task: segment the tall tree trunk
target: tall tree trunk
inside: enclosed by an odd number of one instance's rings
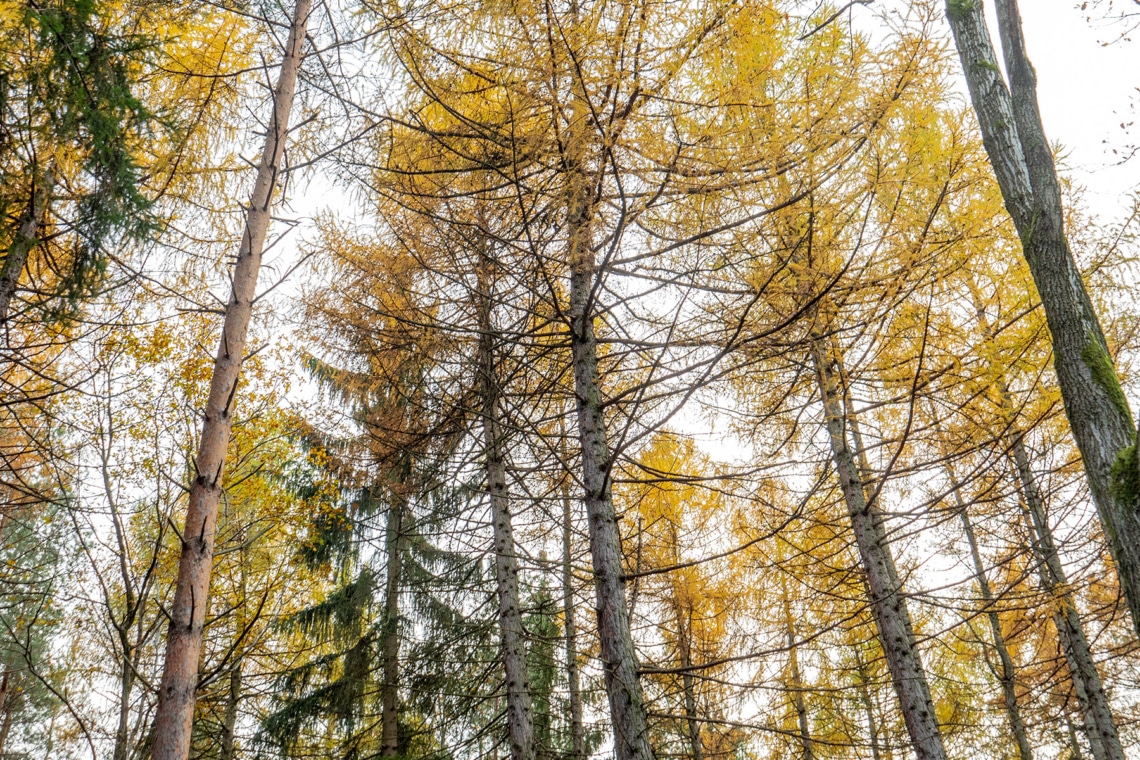
[[[816,760],[810,730],[810,724],[803,692],[803,685],[799,666],[794,619],[792,615],[791,605],[786,586],[786,582],[782,582],[783,602],[789,659],[788,664],[788,687],[796,714],[803,760]]]
[[[234,630],[235,640],[234,661],[229,672],[228,683],[228,692],[222,729],[220,760],[233,760],[236,748],[235,731],[243,684],[242,667],[244,660],[244,653],[238,645],[244,639],[248,623],[246,610],[247,594],[247,570],[249,562],[249,552],[243,528],[238,538],[241,542],[238,597],[234,612]]]
[[[1049,596],[1061,645],[1066,657],[1092,752],[1095,760],[1125,760],[1123,750],[1104,689],[1081,621],[1070,591],[1067,577],[1059,558],[1048,521],[1043,498],[1031,467],[1021,432],[1013,427],[1012,454],[1028,518],[1028,530],[1039,567],[1042,586]]]
[[[399,620],[400,616],[399,598],[402,581],[402,564],[406,541],[406,529],[404,523],[406,506],[401,495],[397,494],[391,498],[387,515],[385,540],[387,552],[385,597],[381,625],[382,636],[381,649],[381,736],[380,757],[394,757],[398,755],[399,684],[400,680],[399,654],[400,644]]]
[[[1131,614],[1135,630],[1140,634],[1140,460],[1135,446],[1137,432],[1096,314],[1065,236],[1061,192],[1049,143],[1046,138],[1037,104],[1036,76],[1025,49],[1017,0],[997,0],[999,29],[1010,87],[1002,79],[980,0],[947,0],[946,10],[988,155],[1009,213],[1021,239],[1022,248],[1041,300],[1052,337],[1054,364],[1068,420],[1083,460],[1086,475]]]
[[[566,663],[567,669],[571,754],[568,760],[585,760],[585,738],[578,657],[575,605],[573,596],[572,549],[573,523],[569,476],[563,474],[560,484],[563,511],[562,520],[562,564],[561,573]],[[563,443],[563,460],[567,459]],[[565,430],[561,439],[565,441]]]
[[[231,296],[226,307],[220,343],[217,351],[195,467],[196,476],[191,484],[175,593],[171,607],[165,660],[154,726],[153,760],[185,760],[189,751],[202,642],[213,559],[218,506],[222,490],[223,471],[232,427],[232,405],[242,365],[252,307],[278,172],[285,146],[312,0],[297,0],[272,103],[272,112],[233,272]]]
[[[502,428],[499,416],[499,388],[495,357],[495,335],[492,321],[491,262],[487,260],[480,263],[479,280],[479,349],[481,370],[483,443],[494,539],[495,565],[502,657],[506,683],[508,732],[512,760],[534,760],[536,754],[531,691],[528,678],[527,651],[519,597],[518,564],[510,512]]]
[[[234,760],[236,746],[235,734],[238,712],[242,691],[242,660],[240,657],[234,664],[229,673],[228,692],[222,730],[221,746],[219,760]]]
[[[575,385],[578,402],[579,439],[582,450],[584,497],[587,514],[596,598],[596,608],[603,669],[614,735],[617,760],[649,760],[653,757],[648,740],[647,717],[630,626],[622,561],[621,539],[611,493],[611,454],[608,444],[597,366],[597,347],[590,300],[594,282],[593,255],[587,240],[578,252],[571,278],[570,311]],[[577,226],[579,220],[572,220],[571,228]]]
[[[687,611],[674,601],[673,609],[677,634],[678,663],[681,669],[683,706],[686,720],[691,760],[703,760],[704,752],[701,734],[701,725],[698,715],[694,680],[691,670],[693,665],[692,654],[692,633],[691,616],[687,619]],[[676,547],[676,535],[673,540]]]
[[[617,760],[652,760],[653,755],[648,736],[648,724],[638,665],[631,633],[620,534],[611,491],[611,459],[599,379],[597,343],[594,326],[594,293],[598,274],[593,243],[594,189],[588,160],[592,121],[585,87],[578,73],[572,73],[572,105],[563,160],[567,185],[567,240],[570,274],[569,317],[584,495],[594,580],[600,650]]]
[[[918,760],[946,760],[946,755],[929,688],[919,655],[913,627],[886,534],[881,512],[873,502],[868,502],[864,483],[848,440],[848,418],[841,405],[844,393],[840,386],[836,363],[817,339],[812,345],[812,355],[825,412],[825,419],[836,468],[870,594],[871,609],[877,625],[880,640],[912,744]]]
[[[1020,760],[1032,760],[1032,752],[1024,722],[1021,715],[1016,693],[1016,670],[1005,640],[991,587],[988,580],[972,522],[969,517],[968,509],[960,493],[960,487],[948,465],[947,469],[959,516],[969,546],[976,579],[991,632],[992,644],[998,656],[1000,671],[998,676],[1011,729]]]

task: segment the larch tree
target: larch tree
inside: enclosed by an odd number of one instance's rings
[[[1140,485],[1140,455],[1136,444],[1137,430],[1098,317],[1067,239],[1061,185],[1038,107],[1036,74],[1029,60],[1017,0],[997,0],[996,7],[1006,79],[1002,75],[987,25],[981,0],[947,0],[946,11],[989,158],[1009,214],[1015,225],[1049,324],[1055,369],[1072,433],[1080,451],[1088,479],[1136,631],[1140,633]]]
[[[312,5],[310,0],[298,0],[293,10],[266,132],[266,138],[247,211],[246,223],[237,255],[206,407],[185,522],[181,531],[182,549],[166,644],[166,657],[154,727],[155,740],[150,756],[155,760],[186,760],[190,747],[198,671],[212,567],[219,501],[222,495],[224,466],[233,422],[232,404],[245,355],[247,338],[260,265],[288,135],[290,119]]]

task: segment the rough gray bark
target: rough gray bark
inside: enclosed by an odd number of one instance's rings
[[[402,498],[395,494],[390,501],[386,519],[385,539],[386,549],[386,576],[385,595],[381,624],[381,734],[380,757],[396,757],[398,753],[399,684],[400,679],[399,660],[400,639],[399,624],[400,613],[399,594],[402,581],[402,563],[405,546],[404,506]]]
[[[997,0],[999,30],[1010,87],[1002,79],[980,0],[947,0],[946,10],[985,145],[1006,206],[1021,239],[1022,248],[1041,299],[1053,342],[1054,362],[1065,409],[1130,610],[1135,631],[1140,634],[1140,460],[1135,449],[1136,429],[1096,314],[1065,236],[1060,185],[1037,105],[1036,76],[1025,49],[1017,0]]]
[[[952,471],[947,467],[949,478],[959,516],[970,550],[976,580],[991,632],[992,644],[998,656],[1000,671],[998,675],[1008,719],[1020,760],[1032,760],[1033,755],[1016,695],[1016,670],[1003,634],[991,587],[988,580],[972,522],[969,517],[967,506],[962,498],[959,485]]]
[[[572,553],[572,505],[569,480],[565,475],[560,483],[563,509],[562,530],[562,564],[561,572],[564,623],[565,651],[567,667],[569,718],[571,737],[571,747],[569,760],[585,760],[585,743],[576,628],[576,608],[573,596]]]
[[[1124,760],[1124,753],[1110,708],[1084,629],[1070,591],[1067,577],[1059,558],[1048,521],[1043,499],[1019,430],[1011,430],[1014,437],[1011,448],[1023,499],[1033,551],[1038,561],[1042,586],[1056,607],[1054,617],[1062,649],[1065,654],[1093,756],[1097,760]]]
[[[277,82],[266,139],[245,218],[245,227],[234,267],[233,286],[230,293],[206,406],[187,510],[178,569],[178,580],[170,610],[170,627],[166,636],[166,654],[154,723],[153,760],[186,760],[190,747],[190,729],[194,721],[194,705],[210,581],[222,479],[233,421],[233,401],[242,367],[264,244],[269,227],[270,208],[285,145],[312,0],[297,0]]]
[[[835,361],[816,340],[812,343],[812,357],[817,375],[833,457],[870,594],[871,610],[877,625],[880,640],[911,741],[918,760],[946,760],[946,755],[929,688],[919,655],[913,628],[879,509],[867,500],[864,483],[848,440],[848,422],[841,404],[845,394],[840,387]]]
[[[490,262],[482,262],[479,274],[479,345],[482,405],[481,410],[486,477],[489,494],[494,541],[496,583],[499,606],[500,639],[507,697],[507,723],[512,760],[532,760],[536,757],[532,705],[527,666],[527,650],[519,598],[517,557],[510,512],[502,429],[499,414],[499,389],[495,358],[494,333],[491,310]]]
[[[154,726],[153,760],[186,760],[190,746],[199,664],[213,559],[218,506],[222,491],[223,472],[232,426],[232,404],[240,374],[263,249],[270,219],[274,191],[285,145],[312,0],[297,0],[272,102],[272,113],[246,216],[245,226],[233,271],[231,295],[226,307],[220,343],[215,360],[195,468],[195,477],[191,484],[174,599],[171,605],[166,654]]]

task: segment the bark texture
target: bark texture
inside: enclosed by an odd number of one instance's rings
[[[842,403],[845,394],[841,388],[836,363],[819,341],[814,341],[812,355],[825,412],[825,419],[834,461],[869,590],[872,613],[877,625],[880,640],[912,745],[918,760],[946,760],[946,754],[931,695],[919,654],[911,620],[888,541],[881,512],[867,497],[855,454],[848,442],[848,426]]]
[[[218,506],[222,490],[223,471],[232,427],[232,405],[242,365],[261,257],[270,219],[271,206],[286,140],[312,0],[297,0],[272,103],[272,112],[247,214],[243,235],[233,271],[231,295],[226,307],[220,343],[217,351],[188,504],[175,593],[171,607],[165,659],[154,726],[152,760],[186,760],[189,753],[201,648],[213,559]]]
[[[1036,75],[1026,53],[1017,0],[996,0],[999,27],[1009,87],[1002,78],[980,0],[947,0],[946,10],[985,145],[1007,209],[1018,232],[1027,263],[1039,293],[1053,341],[1054,363],[1065,409],[1132,616],[1134,628],[1140,634],[1140,464],[1135,447],[1136,429],[1096,314],[1065,236],[1061,191],[1049,143],[1046,138],[1037,104]]]
[[[527,650],[519,598],[517,554],[513,534],[508,493],[502,427],[499,415],[499,389],[495,358],[490,277],[486,273],[491,267],[486,261],[479,278],[479,315],[483,437],[487,487],[489,492],[494,541],[496,584],[499,607],[500,640],[506,687],[508,735],[512,760],[534,760],[536,755],[531,692],[528,679]]]

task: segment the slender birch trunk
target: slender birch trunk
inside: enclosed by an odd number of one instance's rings
[[[398,755],[399,683],[400,679],[399,657],[400,641],[399,621],[400,615],[399,599],[402,580],[402,566],[405,543],[405,505],[401,495],[396,494],[391,497],[387,515],[385,540],[387,552],[385,598],[382,614],[381,667],[381,734],[380,757],[394,757]]]
[[[882,514],[874,503],[869,503],[856,458],[847,441],[848,417],[841,408],[844,395],[833,358],[825,353],[820,341],[813,341],[812,355],[825,412],[825,418],[835,465],[848,511],[870,594],[871,609],[877,625],[880,640],[912,744],[918,760],[946,760],[946,755],[929,688],[919,655],[913,627],[886,534]]]
[[[499,389],[495,358],[491,289],[489,278],[490,262],[483,261],[479,273],[479,347],[482,393],[482,419],[486,476],[490,502],[494,541],[496,584],[499,607],[500,643],[506,683],[508,733],[512,760],[534,760],[536,755],[532,700],[528,676],[526,644],[519,597],[517,555],[513,535],[505,465],[502,427],[499,415]]]
[[[1026,53],[1017,0],[996,0],[1001,42],[1010,86],[1002,79],[981,0],[947,0],[946,10],[985,145],[1007,208],[1019,235],[1025,257],[1039,293],[1052,337],[1054,364],[1068,420],[1083,461],[1087,478],[1132,617],[1134,629],[1140,634],[1140,455],[1136,446],[1137,431],[1096,314],[1065,236],[1060,184],[1037,104],[1036,75]]]
[[[272,112],[233,272],[231,296],[226,306],[222,333],[214,367],[189,499],[174,599],[171,605],[165,662],[154,726],[153,760],[185,760],[189,754],[199,665],[212,566],[218,506],[222,490],[223,471],[232,427],[232,405],[243,359],[263,247],[269,224],[274,191],[285,144],[312,0],[297,0],[274,94]]]
[[[1092,752],[1095,760],[1125,760],[1123,750],[1102,682],[1070,590],[1067,577],[1059,558],[1048,521],[1043,498],[1030,464],[1020,431],[1015,428],[1011,432],[1014,437],[1011,448],[1024,503],[1030,537],[1039,567],[1042,586],[1049,596],[1061,645],[1066,657]]]
[[[585,742],[576,627],[576,607],[573,596],[572,551],[573,522],[572,517],[572,503],[568,476],[563,475],[560,485],[563,511],[562,520],[562,562],[561,575],[563,604],[565,647],[567,670],[570,732],[571,736],[571,754],[568,760],[585,760]],[[563,449],[563,460],[567,454]],[[561,439],[565,440],[565,430]]]

